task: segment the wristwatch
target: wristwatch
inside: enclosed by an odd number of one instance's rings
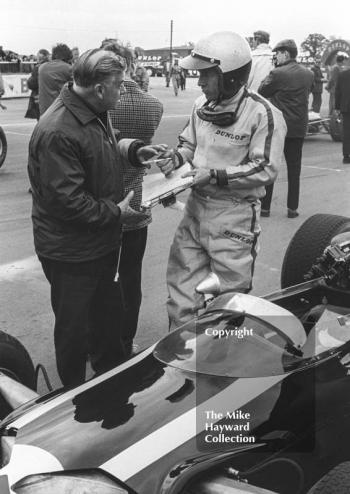
[[[217,183],[217,171],[214,169],[210,169],[210,174],[209,183],[213,185],[216,185]]]

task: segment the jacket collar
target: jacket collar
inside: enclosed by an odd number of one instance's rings
[[[64,104],[75,117],[80,121],[82,125],[85,125],[92,121],[92,120],[100,118],[100,115],[96,114],[94,111],[85,100],[76,94],[73,90],[73,83],[69,82],[63,86],[61,91],[60,96]]]
[[[270,46],[266,43],[261,43],[252,51],[252,55],[258,55],[267,53],[272,54],[272,50]]]
[[[139,87],[137,83],[134,80],[130,79],[125,79],[123,83],[128,92],[130,90],[134,90],[134,89],[139,91],[142,92]]]
[[[276,68],[288,65],[289,64],[293,64],[293,63],[297,64],[298,63],[296,59],[290,59],[281,64],[276,67]]]
[[[245,98],[246,92],[246,87],[244,86],[240,88],[240,89],[234,96],[228,99],[223,100],[217,105],[214,107],[218,110],[222,110],[227,108],[225,107],[230,107],[237,108],[239,104],[240,106],[241,100]]]

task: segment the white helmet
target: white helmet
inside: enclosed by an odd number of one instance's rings
[[[180,64],[184,69],[197,70],[205,69],[217,66],[223,73],[231,72],[244,66],[252,61],[251,51],[248,43],[243,37],[236,33],[228,31],[214,33],[198,41],[190,55],[180,60]]]

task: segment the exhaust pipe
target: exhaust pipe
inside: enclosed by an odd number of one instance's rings
[[[0,372],[0,393],[12,409],[14,409],[26,403],[31,400],[38,398],[39,394],[28,388],[22,384],[8,376]]]

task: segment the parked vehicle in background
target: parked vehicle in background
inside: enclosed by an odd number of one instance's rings
[[[161,56],[149,55],[139,55],[137,61],[138,59],[138,64],[145,68],[149,76],[156,76],[160,77],[163,75],[164,69],[164,65]]]
[[[321,134],[330,134],[333,141],[337,142],[341,142],[343,139],[343,131],[342,116],[335,113],[334,111],[331,117],[322,117],[318,114],[310,110],[309,113],[309,119],[308,123],[307,136],[311,136]]]
[[[3,164],[5,160],[7,153],[7,141],[5,133],[2,127],[0,125],[0,169]],[[1,100],[0,103],[0,109],[2,110],[6,110],[6,106],[1,103]]]

